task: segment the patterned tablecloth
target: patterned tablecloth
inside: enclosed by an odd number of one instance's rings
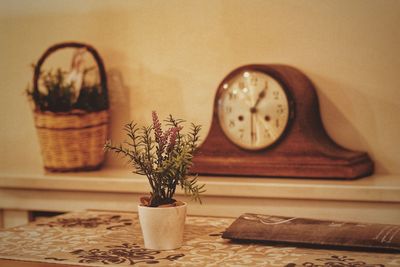
[[[302,266],[311,267],[365,267],[400,266],[400,254],[356,252],[299,248],[294,247],[270,246],[259,244],[237,244],[221,238],[221,233],[235,220],[228,218],[200,217],[191,216],[187,218],[185,227],[184,246],[177,250],[161,251],[144,249],[137,214],[127,213],[89,211],[71,213],[35,222],[28,225],[0,231],[0,259],[5,259],[69,264],[87,266],[98,266],[111,265],[124,266],[128,265],[143,266],[151,265],[168,266],[271,266],[294,267]]]

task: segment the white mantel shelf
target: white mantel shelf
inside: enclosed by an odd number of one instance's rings
[[[251,212],[268,214],[346,220],[352,220],[400,224],[400,175],[376,175],[355,180],[331,180],[317,179],[271,178],[204,176],[199,176],[199,182],[206,185],[206,191],[203,195],[203,205],[191,202],[189,206],[189,213],[200,215],[219,215],[235,217],[245,212]],[[131,173],[129,169],[117,169],[107,168],[100,171],[73,173],[46,173],[40,170],[35,173],[11,172],[0,174],[0,209],[7,210],[35,210],[66,211],[86,209],[136,210],[138,197],[150,191],[146,177]]]
[[[264,198],[314,199],[323,200],[363,201],[386,202],[400,202],[400,175],[375,175],[355,180],[338,180],[283,178],[265,178],[218,176],[199,176],[199,183],[206,185],[205,196]],[[145,193],[150,191],[146,177],[132,173],[128,170],[122,169],[106,169],[101,171],[72,173],[39,173],[33,174],[15,173],[1,174],[0,179],[0,188],[36,189],[47,190],[57,190],[80,191],[133,193]]]

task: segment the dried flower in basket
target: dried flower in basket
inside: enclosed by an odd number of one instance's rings
[[[66,71],[59,68],[55,70],[41,70],[38,84],[41,88],[35,89],[29,86],[26,90],[28,97],[33,102],[35,111],[43,112],[47,111],[54,112],[69,112],[73,110],[79,110],[87,112],[97,112],[108,108],[107,96],[103,93],[101,85],[99,81],[96,67],[83,68],[83,54],[87,51],[83,48],[76,50],[72,59],[70,71]],[[37,68],[33,64],[33,69]]]

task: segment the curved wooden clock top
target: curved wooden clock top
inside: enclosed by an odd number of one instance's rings
[[[213,117],[210,130],[205,140],[198,150],[194,158],[194,165],[191,172],[202,174],[225,175],[235,175],[280,177],[330,178],[351,179],[370,175],[373,171],[373,164],[367,153],[354,151],[341,147],[330,138],[324,128],[320,116],[318,98],[314,86],[307,76],[294,67],[283,65],[245,65],[234,70],[224,78],[218,87],[214,103]],[[226,136],[221,127],[218,116],[218,101],[223,89],[223,84],[242,71],[255,71],[262,72],[272,77],[282,85],[288,97],[290,114],[288,124],[282,137],[271,146],[260,150],[252,150],[244,149],[236,145]]]

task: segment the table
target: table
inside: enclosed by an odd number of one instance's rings
[[[26,225],[0,231],[0,265],[18,266],[19,262],[23,266],[45,266],[45,263],[57,266],[114,266],[146,266],[150,265],[163,266],[271,266],[294,267],[302,266],[311,267],[329,266],[366,267],[400,266],[400,254],[363,252],[315,249],[281,246],[273,246],[251,243],[235,243],[221,238],[221,233],[235,220],[231,218],[188,216],[185,227],[184,244],[180,249],[167,251],[148,250],[143,248],[143,241],[140,231],[140,227],[136,213],[97,211],[83,211],[70,213],[50,218],[43,219]]]

